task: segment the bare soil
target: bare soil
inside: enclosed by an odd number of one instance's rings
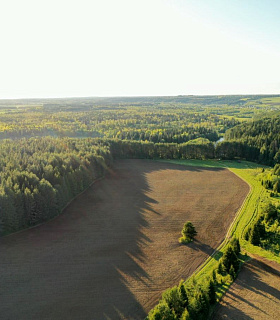
[[[256,320],[279,319],[280,315],[280,267],[263,260],[256,260],[254,259],[244,265],[236,281],[222,299],[213,318],[213,319],[218,320],[224,319],[233,320],[239,319],[242,320]]]
[[[181,278],[186,279],[218,246],[225,236],[230,224],[249,190],[248,185],[228,170],[220,168],[189,167],[147,160],[121,160],[116,162],[110,173],[103,179],[97,182],[69,205],[59,217],[43,225],[0,239],[0,318],[9,320],[52,319],[80,319],[143,319],[159,299],[163,290],[177,284]],[[198,232],[197,240],[186,246],[178,243],[183,224],[189,220],[194,224]]]

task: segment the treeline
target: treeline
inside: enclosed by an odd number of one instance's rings
[[[199,138],[205,138],[209,140],[214,142],[218,140],[219,138],[217,131],[203,126],[195,127],[190,126],[185,128],[160,129],[155,129],[151,130],[147,129],[123,129],[112,135],[112,138],[115,138],[123,140],[136,140],[147,141],[155,143],[183,143]]]
[[[172,151],[172,158],[184,157],[185,151],[186,143],[195,144],[192,140],[201,139],[206,139],[213,143],[225,134],[225,141],[218,144],[214,152],[209,152],[210,147],[205,151],[205,142],[198,156],[192,150],[194,158],[213,158],[230,159],[237,158],[260,162],[271,165],[280,162],[279,141],[279,116],[269,117],[249,122],[244,122],[244,118],[252,118],[278,109],[280,105],[279,97],[242,96],[220,97],[183,97],[106,98],[102,99],[95,98],[14,101],[14,106],[11,101],[0,104],[0,139],[13,139],[50,136],[60,138],[65,137],[114,139],[136,141],[158,144],[182,144],[181,150],[174,152],[174,147],[168,146]],[[158,151],[149,157],[161,157]],[[231,103],[237,103],[234,107]],[[240,125],[240,118],[243,121]]]
[[[106,140],[111,142],[113,156],[119,158],[133,158],[164,159],[223,159],[227,160],[238,159],[245,159],[249,161],[255,161],[259,154],[259,148],[251,147],[241,142],[233,141],[223,141],[216,144],[206,139],[198,138],[185,143],[178,144],[174,143],[153,143],[144,141],[122,140],[112,139]]]
[[[278,116],[262,119],[237,125],[239,121],[233,117],[229,117],[214,113],[221,113],[220,108],[184,107],[173,108],[172,106],[154,106],[149,109],[143,107],[136,107],[102,108],[80,112],[61,111],[56,113],[39,109],[13,111],[0,113],[0,138],[38,137],[50,136],[57,137],[96,137],[110,139],[128,140],[160,144],[167,143],[182,144],[182,150],[189,141],[193,145],[193,140],[200,139],[206,139],[214,143],[226,129],[231,128],[225,132],[225,141],[218,144],[211,156],[207,150],[207,155],[199,158],[212,158],[231,159],[238,158],[270,165],[280,162],[280,153],[279,149],[280,141],[280,117]]]
[[[230,140],[232,141],[224,141],[220,143],[217,144],[215,151],[215,158],[219,158],[227,160],[238,159],[244,159],[248,161],[252,161],[254,162],[258,160],[259,158],[260,150],[256,147],[251,146],[242,141],[234,141]]]
[[[228,130],[225,135],[226,140],[230,141],[235,141],[242,144],[259,151],[254,155],[257,156],[255,160],[265,164],[272,165],[276,163],[280,163],[280,117],[278,113],[272,117],[267,117],[254,121],[244,123],[237,126]],[[241,155],[244,157],[247,155],[245,153]]]
[[[211,275],[207,277],[205,276],[198,282],[193,278],[185,283],[182,279],[179,285],[165,291],[157,306],[149,312],[149,314],[146,320],[159,320],[163,319],[174,320],[203,320],[207,319],[212,306],[216,303],[220,286],[223,286],[226,282],[231,282],[236,278],[240,265],[240,261],[238,257],[240,253],[240,247],[239,240],[235,238],[231,240],[217,266],[211,272],[210,270]]]
[[[41,138],[43,139],[25,139],[14,141],[5,140],[0,143],[0,222],[1,234],[5,234],[19,230],[26,227],[32,226],[55,217],[70,200],[90,185],[96,179],[103,175],[107,167],[111,162],[111,155],[108,147],[92,140],[75,140],[67,138],[63,139]]]
[[[145,142],[118,140],[58,138],[45,137],[16,140],[4,140],[0,142],[0,228],[1,234],[7,234],[48,220],[59,214],[66,204],[78,194],[84,190],[96,179],[104,175],[107,167],[111,164],[113,159],[122,158],[176,159],[185,158],[206,158],[213,157],[214,145],[207,140],[200,139],[184,144],[157,144]]]
[[[125,158],[160,159],[212,159],[215,154],[215,149],[213,143],[206,139],[196,139],[183,144],[167,143],[157,143],[137,141],[123,140],[116,140],[102,140],[110,147],[111,153],[113,158]]]
[[[173,143],[155,143],[143,141],[91,138],[81,139],[44,137],[18,140],[3,140],[0,145],[0,229],[2,234],[13,232],[45,221],[59,214],[64,206],[76,195],[88,187],[90,183],[104,174],[107,166],[115,159],[129,158],[156,159],[212,159],[216,158],[231,159],[248,153],[248,158],[257,150],[237,142],[222,142],[215,147],[214,143],[202,138],[179,144]]]
[[[48,220],[59,214],[64,206],[74,197],[86,188],[96,179],[102,176],[112,160],[118,158],[181,159],[195,158],[199,159],[212,158],[214,154],[214,145],[208,140],[199,139],[183,144],[156,144],[148,142],[142,142],[122,140],[84,139],[58,138],[44,137],[46,138],[36,138],[16,140],[3,140],[0,144],[0,234],[7,234]]]

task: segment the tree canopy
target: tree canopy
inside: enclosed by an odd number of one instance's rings
[[[197,233],[193,224],[189,221],[185,223],[181,233],[182,233],[182,236],[179,240],[180,243],[188,243],[192,241],[197,234]]]

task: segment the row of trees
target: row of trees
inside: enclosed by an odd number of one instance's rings
[[[111,163],[113,158],[158,158],[165,159],[196,158],[200,159],[213,157],[214,145],[207,140],[197,140],[182,144],[158,144],[154,143],[120,140],[54,138],[46,137],[36,139],[36,138],[16,140],[3,140],[0,144],[1,151],[0,158],[0,226],[2,234],[12,232],[47,220],[59,214],[64,206],[75,196],[89,186],[91,182],[104,174],[107,166]]]
[[[202,285],[199,284],[194,281],[189,285],[186,285],[182,279],[179,285],[172,288],[168,289],[163,293],[162,298],[157,306],[152,310],[150,312],[146,320],[157,320],[161,319],[176,320],[182,320],[195,319],[200,320],[206,319],[209,311],[210,306],[216,303],[215,282],[212,278]]]
[[[134,140],[147,141],[155,143],[183,143],[199,138],[205,138],[213,142],[217,141],[219,137],[217,131],[213,130],[212,128],[208,128],[203,126],[196,127],[192,126],[182,128],[160,129],[162,128],[149,130],[150,129],[134,129],[132,128],[120,130],[111,137],[123,140]]]
[[[196,139],[183,144],[168,143],[155,143],[138,141],[120,140],[106,140],[108,144],[112,153],[113,158],[136,158],[159,159],[205,159],[214,157],[215,149],[213,143],[206,139]]]
[[[164,143],[154,143],[138,141],[118,140],[109,140],[112,146],[112,153],[114,157],[121,158],[147,158],[154,159],[158,158],[163,159],[238,159],[245,159],[253,162],[259,155],[259,150],[255,147],[251,147],[241,142],[233,141],[225,141],[215,144],[206,139],[198,138],[199,139],[192,140],[186,143],[179,144],[171,143],[170,144]]]
[[[238,239],[233,238],[227,247],[220,261],[218,266],[211,271],[211,276],[205,277],[198,282],[193,277],[190,281],[184,282],[182,279],[179,285],[165,291],[157,306],[150,311],[146,320],[160,320],[164,319],[169,320],[204,320],[208,318],[210,307],[216,303],[219,286],[230,280],[233,281],[238,273],[240,262],[238,257],[240,252],[240,247]]]
[[[213,143],[206,139],[200,138],[181,144],[169,143],[160,143],[126,140],[91,138],[84,139],[56,138],[45,137],[37,139],[33,138],[12,141],[4,139],[0,144],[1,149],[0,160],[0,223],[2,232],[11,232],[44,221],[58,214],[68,201],[84,189],[95,179],[103,175],[106,167],[113,159],[120,158],[176,159],[205,159],[222,158],[229,159],[241,155],[244,150],[257,152],[253,147],[249,147],[239,142],[222,142],[215,147]],[[279,169],[277,165],[274,170],[278,174]]]
[[[219,263],[218,267],[217,272],[223,276],[230,275],[232,281],[236,278],[239,269],[240,263],[238,256],[240,252],[240,244],[238,239],[237,238],[233,238],[230,243],[227,247],[223,256]]]

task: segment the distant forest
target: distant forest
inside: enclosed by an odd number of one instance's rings
[[[7,234],[42,222],[58,215],[68,202],[85,189],[94,181],[103,176],[116,158],[183,159],[244,159],[270,165],[280,164],[280,153],[279,149],[280,139],[280,96],[181,96],[175,97],[95,98],[52,99],[36,100],[0,100],[0,234]]]

